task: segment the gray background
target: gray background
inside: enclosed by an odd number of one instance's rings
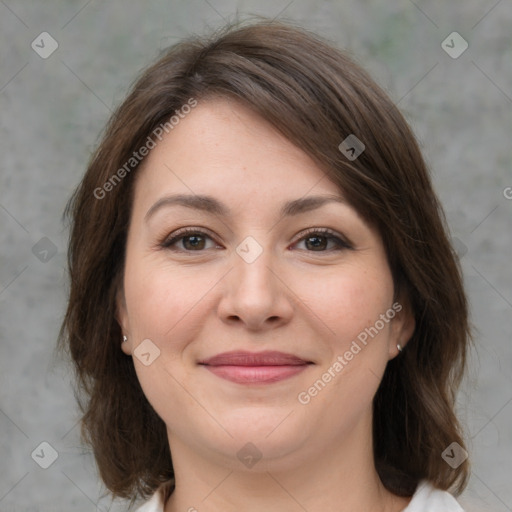
[[[459,405],[473,464],[472,481],[460,501],[470,510],[512,511],[512,351],[512,276],[510,271],[512,192],[511,164],[512,102],[512,0],[408,1],[275,0],[271,1],[199,0],[132,2],[91,0],[49,1],[0,0],[0,229],[0,385],[0,511],[86,511],[107,510],[111,501],[99,498],[103,490],[92,459],[80,445],[70,368],[52,354],[65,305],[67,283],[64,272],[67,233],[60,219],[65,203],[84,171],[89,156],[112,109],[121,100],[138,71],[156,58],[160,50],[189,34],[215,28],[237,15],[257,14],[294,20],[349,50],[397,102],[417,134],[429,165],[461,258],[476,331],[475,348]],[[46,30],[60,45],[51,56],[44,60],[31,47],[31,42]],[[30,455],[43,440],[51,444],[59,458],[47,469],[42,469]],[[470,46],[459,58],[452,58],[441,46],[444,39],[456,30]],[[125,505],[115,503],[111,510],[126,509]]]

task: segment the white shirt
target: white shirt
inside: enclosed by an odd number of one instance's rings
[[[427,481],[423,481],[418,486],[408,506],[401,512],[464,512],[453,496],[449,493],[435,488]],[[162,497],[158,491],[142,506],[135,512],[164,512]]]

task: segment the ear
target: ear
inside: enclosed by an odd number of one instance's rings
[[[391,334],[389,340],[389,359],[392,359],[397,356],[400,352],[397,345],[404,349],[414,332],[416,324],[414,314],[410,306],[409,301],[405,300],[402,301],[398,300],[393,303],[391,310],[395,311],[395,315],[391,321]]]
[[[127,337],[127,341],[120,340],[121,348],[125,354],[130,355],[132,354],[132,345],[130,337],[130,332],[128,316],[125,297],[123,288],[124,287],[120,286],[116,295],[116,312],[115,317],[117,321],[121,328],[123,335]]]

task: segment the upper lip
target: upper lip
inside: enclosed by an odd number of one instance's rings
[[[304,365],[312,362],[303,359],[295,355],[276,351],[251,352],[245,351],[233,351],[218,354],[210,358],[199,361],[199,364],[213,366],[274,366],[297,365]]]

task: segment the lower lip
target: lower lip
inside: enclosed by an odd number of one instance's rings
[[[204,365],[208,370],[223,379],[242,384],[262,383],[261,384],[277,382],[291,377],[305,370],[309,365],[305,364],[303,365],[264,366],[232,366],[228,365],[214,366]]]

